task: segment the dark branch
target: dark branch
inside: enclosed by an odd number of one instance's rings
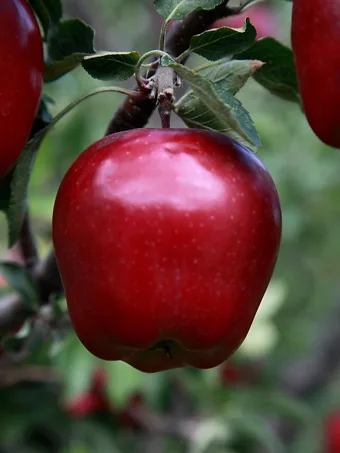
[[[26,210],[18,243],[18,246],[20,250],[20,253],[24,260],[25,265],[28,270],[33,269],[36,265],[39,259],[38,251],[37,249],[33,231],[32,230],[31,220],[29,215],[28,210]]]

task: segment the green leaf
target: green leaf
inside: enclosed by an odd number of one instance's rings
[[[52,82],[58,79],[69,72],[76,68],[81,63],[83,59],[87,54],[81,53],[76,53],[65,57],[61,60],[54,60],[47,63],[45,65],[44,81],[47,83]]]
[[[137,52],[133,51],[131,52],[125,52],[121,53],[109,52],[86,57],[83,59],[82,65],[87,72],[94,78],[106,81],[112,79],[121,80],[125,80],[134,75],[136,65],[139,60],[140,56]]]
[[[254,79],[272,93],[286,100],[300,103],[298,85],[293,55],[292,50],[273,38],[268,37],[257,41],[253,47],[239,54],[235,55],[235,59],[243,60],[244,59],[257,59],[266,63],[261,69],[254,74]]]
[[[235,135],[251,145],[259,146],[260,141],[249,117],[245,114],[245,110],[241,108],[241,104],[228,92],[223,93],[222,90],[218,93],[211,82],[207,79],[199,74],[194,72],[186,67],[175,62],[171,58],[163,57],[160,64],[170,66],[189,83],[194,93],[202,103],[213,119],[218,119],[219,127],[224,130],[227,135],[234,137]],[[204,128],[209,128],[206,123]]]
[[[122,407],[126,406],[129,399],[135,392],[141,389],[141,381],[142,373],[129,365],[121,361],[114,361],[112,362],[108,362],[107,369],[109,378],[108,381],[108,393],[112,402],[115,406]]]
[[[193,36],[191,40],[190,47],[185,53],[193,52],[198,54],[209,60],[215,61],[228,56],[245,51],[254,45],[256,37],[256,30],[251,23],[249,19],[247,19],[243,29],[238,30],[233,28],[223,27],[206,31],[198,35]]]
[[[258,442],[262,446],[266,448],[264,449],[270,453],[284,453],[284,448],[282,444],[270,427],[267,425],[263,419],[250,413],[243,412],[238,416],[231,416],[228,414],[227,420],[231,427],[242,436],[246,436]]]
[[[245,146],[249,147],[254,151],[261,145],[261,141],[251,118],[248,112],[244,108],[239,100],[232,96],[232,94],[226,91],[219,92],[222,99],[230,108],[233,115],[240,123],[249,137],[251,137],[251,144],[241,136],[232,128],[212,112],[207,107],[193,92],[189,93],[182,101],[181,98],[175,106],[175,111],[187,125],[189,127],[221,132],[227,135]]]
[[[18,264],[10,262],[0,262],[0,273],[4,278],[7,282],[10,287],[21,295],[23,301],[31,308],[36,308],[38,305],[38,294],[35,286],[29,274],[25,268],[18,265]]]
[[[42,133],[37,135],[31,140],[28,143],[21,154],[11,175],[10,190],[11,191],[7,209],[6,209],[9,231],[9,247],[13,246],[18,239],[20,232],[26,208],[26,203],[28,186],[35,158],[41,142],[45,136],[45,131]]]
[[[24,154],[24,157],[20,156],[15,167],[10,172],[7,176],[0,181],[0,211],[4,211],[8,219],[10,235],[11,235],[10,244],[14,244],[20,232],[23,217],[25,209],[26,192],[23,188],[22,183],[28,184],[30,174],[29,170],[35,155],[34,150],[25,155],[25,149],[22,154]],[[51,122],[52,117],[48,110],[45,97],[43,97],[40,102],[39,108],[32,127],[31,134],[33,136],[47,126]]]
[[[64,398],[68,400],[85,392],[89,389],[91,381],[92,374],[98,361],[95,357],[86,350],[74,333],[70,333],[65,340],[64,346],[59,354],[54,357],[54,364],[63,377],[63,388]]]
[[[228,90],[230,93],[235,94],[242,88],[250,77],[259,69],[263,66],[263,62],[256,60],[234,60],[230,61],[224,61],[207,65],[201,68],[194,69],[194,71],[207,78],[213,83],[215,87],[217,86],[224,90]]]
[[[48,16],[49,22],[56,24],[60,21],[63,12],[62,7],[61,0],[29,0],[29,2],[34,11],[42,23],[46,23],[46,17]]]
[[[61,60],[73,54],[84,54],[86,55],[95,53],[94,46],[94,30],[80,19],[72,19],[70,20],[65,20],[59,23],[58,27],[50,38],[48,44],[48,49],[49,57],[53,60]]]
[[[79,19],[73,19],[60,22],[49,37],[48,44],[48,59],[45,65],[45,74],[44,78],[45,82],[51,82],[56,80],[77,67],[81,62],[85,56],[95,53],[94,46],[94,32],[92,28]]]
[[[222,4],[223,0],[154,0],[154,5],[158,13],[169,20],[170,19],[175,19],[177,20],[184,19],[188,14],[197,9],[207,9],[205,10],[214,9],[217,5]]]
[[[51,25],[51,18],[47,8],[43,1],[44,0],[29,0],[29,3],[32,8],[37,16],[42,26],[45,36],[49,35],[48,34],[49,29]]]
[[[28,0],[31,6],[38,18],[42,26],[45,36],[48,37],[50,33],[53,29],[59,22],[62,16],[62,6],[60,0]]]

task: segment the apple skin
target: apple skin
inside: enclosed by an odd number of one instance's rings
[[[328,145],[340,149],[340,85],[339,81],[340,65],[340,2],[336,0],[294,0],[293,7],[291,35],[301,97],[306,117],[310,126],[319,139]]]
[[[33,13],[25,0],[0,0],[0,47],[1,61],[0,84],[1,88],[0,95],[0,126],[1,134],[0,157],[0,178],[2,178],[11,170],[24,147],[28,138],[38,108],[43,82],[43,76],[44,66],[42,41],[38,25]]]
[[[278,32],[278,25],[279,25],[274,13],[270,9],[267,5],[257,4],[239,14],[219,19],[209,28],[218,28],[223,27],[240,28],[244,26],[245,20],[249,17],[252,23],[255,27],[257,31],[257,40],[268,36],[275,37],[279,37]]]
[[[104,360],[122,360],[145,373],[180,367],[212,368],[226,360],[244,340],[273,272],[281,237],[281,213],[279,199],[272,179],[260,160],[249,150],[222,134],[194,129],[138,129],[108,136],[91,145],[75,162],[66,175],[58,191],[53,213],[53,241],[72,322],[78,337],[91,353]]]
[[[340,449],[340,412],[335,412],[330,414],[327,419],[325,425],[324,439],[325,447],[325,453],[339,453]]]

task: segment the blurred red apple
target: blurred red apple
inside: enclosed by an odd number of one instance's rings
[[[329,415],[328,419],[326,421],[324,434],[325,438],[324,443],[325,448],[324,453],[340,453],[340,410],[339,412],[335,412]]]
[[[137,392],[132,395],[128,402],[126,406],[118,415],[118,419],[120,426],[124,428],[129,429],[137,430],[141,428],[141,425],[136,417],[134,417],[133,412],[138,408],[142,407],[144,403],[144,398],[142,392]]]
[[[210,28],[218,28],[224,26],[234,28],[241,28],[244,24],[247,17],[249,17],[252,23],[255,27],[257,31],[257,40],[267,36],[275,37],[279,37],[278,30],[278,22],[276,17],[274,13],[271,8],[266,5],[262,4],[256,4],[243,12],[237,15],[231,16],[217,20]]]
[[[70,415],[76,418],[86,416],[97,413],[107,413],[111,412],[111,406],[106,390],[107,382],[107,378],[105,370],[100,368],[94,370],[91,380],[90,388],[82,394],[77,396],[67,403],[66,410]]]
[[[226,386],[250,385],[255,383],[258,379],[258,372],[252,364],[248,363],[236,363],[230,361],[223,363],[220,369],[220,378],[222,383]]]

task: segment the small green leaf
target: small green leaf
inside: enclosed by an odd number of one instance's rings
[[[242,110],[234,99],[230,93],[225,94],[223,98],[221,97],[222,89],[220,94],[215,90],[214,85],[206,78],[182,65],[166,60],[162,58],[161,63],[163,66],[165,62],[170,66],[189,83],[193,91],[203,104],[213,118],[216,118],[223,129],[228,135],[232,136],[235,134],[251,145],[259,146],[259,141],[258,136],[250,125],[250,117],[239,113]],[[229,105],[232,100],[233,105]]]
[[[48,58],[45,64],[45,74],[44,78],[45,82],[51,82],[61,77],[76,68],[80,64],[84,57],[94,53],[94,32],[92,28],[79,19],[72,19],[60,22],[50,35],[48,41]]]
[[[209,60],[215,61],[228,56],[245,51],[254,45],[256,37],[256,30],[251,23],[249,19],[247,19],[243,29],[235,29],[226,27],[222,27],[206,31],[198,35],[193,36],[191,40],[190,47],[185,53],[193,52],[198,54]]]
[[[84,58],[82,65],[87,72],[94,78],[102,80],[109,80],[113,79],[120,80],[125,80],[129,78],[134,74],[136,65],[139,60],[140,56],[137,52],[134,51],[130,52],[117,53],[113,52],[107,52],[90,56]]]
[[[234,60],[230,61],[224,61],[217,63],[219,64],[213,63],[200,68],[194,69],[194,71],[209,79],[214,85],[219,87],[224,90],[228,90],[230,93],[235,94],[242,88],[250,77],[259,69],[263,66],[263,62],[256,60]]]
[[[293,54],[289,48],[273,38],[268,37],[257,41],[254,46],[239,54],[235,55],[235,58],[240,60],[247,59],[257,59],[266,63],[261,69],[254,74],[254,79],[272,93],[286,100],[300,103],[298,85]]]
[[[284,448],[280,440],[265,422],[264,420],[257,416],[249,413],[242,412],[239,416],[232,416],[231,417],[229,413],[227,420],[230,425],[236,432],[240,433],[240,435],[245,436],[253,440],[258,442],[269,453],[284,453]]]
[[[214,9],[217,5],[222,4],[223,0],[154,0],[154,5],[158,13],[164,17],[168,19],[175,19],[177,20],[184,19],[188,14],[197,9],[207,9],[205,10]]]
[[[44,133],[38,134],[31,140],[27,144],[18,160],[11,177],[10,189],[11,191],[8,206],[6,212],[9,230],[9,247],[13,246],[19,236],[26,208],[26,202],[28,186],[34,161],[41,142],[45,135],[45,131]]]
[[[53,82],[74,69],[81,63],[83,59],[87,54],[81,53],[76,53],[65,57],[61,60],[53,60],[46,63],[45,66],[44,80],[46,83]]]
[[[18,265],[18,264],[10,262],[0,262],[0,273],[4,278],[7,282],[10,287],[14,290],[20,294],[24,302],[31,308],[36,308],[38,305],[38,294],[33,282],[25,268]]]
[[[61,60],[73,54],[92,54],[95,52],[94,47],[94,32],[92,28],[81,20],[79,19],[73,19],[61,21],[49,40],[48,45],[48,50],[49,58],[53,60]]]
[[[41,22],[43,26],[46,35],[51,22],[53,24],[58,24],[62,16],[62,5],[60,0],[29,0],[29,3]]]
[[[21,205],[20,214],[14,209],[14,205],[17,205],[18,199],[20,198],[19,191],[20,183],[27,180],[27,184],[30,175],[25,173],[28,163],[25,157],[23,158],[27,165],[23,165],[22,157],[19,157],[16,165],[4,179],[0,180],[0,211],[4,211],[7,216],[9,223],[9,230],[13,232],[13,237],[10,241],[11,245],[14,243],[20,231],[25,205],[25,193]],[[47,126],[51,122],[52,117],[48,110],[46,103],[49,102],[42,96],[37,114],[34,121],[31,132],[31,136],[33,136]],[[17,167],[21,161],[20,167],[25,169],[17,171]],[[11,193],[13,189],[17,192],[15,194]],[[20,178],[23,171],[24,177]],[[19,220],[17,220],[16,214],[18,214]]]
[[[74,333],[70,333],[65,340],[64,346],[59,353],[54,358],[54,363],[56,368],[63,376],[63,395],[66,400],[69,400],[76,396],[82,394],[88,390],[90,386],[92,374],[98,361],[95,357],[86,350]]]
[[[207,108],[207,106],[192,92],[181,99],[175,105],[175,111],[187,125],[189,127],[196,128],[200,128],[208,130],[217,131],[225,134],[254,151],[261,145],[261,141],[258,135],[255,127],[249,113],[245,110],[240,101],[233,97],[231,93],[223,90],[221,98],[229,105],[234,116],[242,125],[248,136],[252,138],[252,144],[248,143],[250,139],[246,140],[242,137],[232,128]]]

